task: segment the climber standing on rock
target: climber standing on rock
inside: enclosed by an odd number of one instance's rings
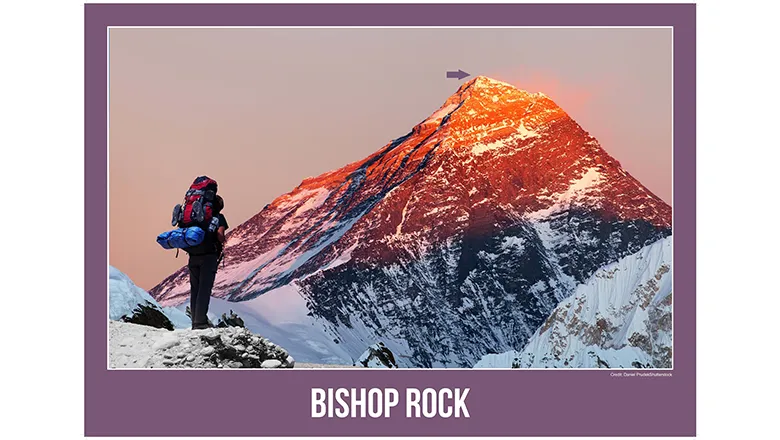
[[[207,318],[211,294],[219,264],[222,258],[223,246],[225,239],[225,232],[228,227],[226,219],[222,212],[224,208],[224,201],[221,196],[217,195],[217,182],[206,176],[202,176],[195,179],[186,194],[184,203],[174,208],[173,220],[179,227],[190,227],[195,226],[201,229],[202,241],[198,244],[183,248],[189,254],[188,268],[190,276],[190,314],[192,322],[192,329],[205,329],[213,326]]]
[[[176,249],[177,255],[180,249],[189,254],[188,268],[190,276],[190,304],[189,309],[192,322],[192,329],[203,329],[213,326],[207,318],[210,299],[218,267],[223,257],[223,247],[226,239],[225,234],[228,224],[222,212],[224,208],[224,200],[217,194],[218,186],[217,182],[207,176],[200,176],[195,179],[185,194],[183,202],[174,206],[172,214],[171,225],[178,228],[158,235],[157,242],[165,249]]]
[[[228,224],[225,217],[221,212],[224,207],[224,201],[221,196],[215,195],[213,203],[214,217],[218,219],[218,226],[214,232],[207,232],[201,245],[186,249],[189,256],[188,268],[190,275],[190,284],[191,288],[190,305],[192,324],[192,329],[202,329],[212,327],[207,317],[211,294],[217,270],[222,257],[225,234]]]

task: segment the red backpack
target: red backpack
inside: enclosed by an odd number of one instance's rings
[[[206,176],[201,176],[196,178],[186,193],[183,204],[177,204],[174,208],[172,219],[172,226],[184,227],[199,226],[206,230],[214,215],[213,204],[217,191],[218,186],[216,181]]]

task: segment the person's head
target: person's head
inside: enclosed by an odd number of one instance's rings
[[[218,195],[216,195],[214,199],[213,206],[215,213],[219,213],[223,210],[224,206],[224,201],[222,197]]]

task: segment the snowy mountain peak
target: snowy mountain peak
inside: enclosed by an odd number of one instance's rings
[[[485,76],[476,76],[476,77],[465,83],[461,86],[459,91],[462,91],[466,89],[470,89],[474,90],[481,89],[499,89],[497,90],[508,88],[516,89],[513,85]]]
[[[507,105],[516,105],[516,103],[524,101],[533,101],[547,96],[540,93],[534,93],[518,88],[511,84],[483,76],[479,76],[463,84],[447,101],[457,101],[462,102],[470,100],[480,101],[480,104],[491,107]]]
[[[457,149],[461,146],[465,146],[464,152],[471,151],[477,153],[482,152],[480,148],[475,149],[471,148],[480,144],[509,143],[516,146],[516,141],[539,136],[557,121],[571,119],[556,103],[540,93],[530,93],[503,82],[486,77],[480,76],[462,85],[457,92],[450,96],[441,107],[413,130],[414,133],[424,133],[437,141],[445,137],[447,141],[442,144],[443,149]]]

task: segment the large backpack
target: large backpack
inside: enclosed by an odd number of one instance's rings
[[[183,204],[177,204],[174,208],[172,218],[172,226],[176,226],[183,228],[198,226],[205,230],[209,230],[209,225],[214,216],[213,203],[217,192],[218,186],[216,181],[206,176],[201,176],[196,178],[186,193]]]

